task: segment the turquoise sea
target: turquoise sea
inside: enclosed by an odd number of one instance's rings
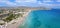
[[[30,12],[28,16],[26,18],[25,22],[18,27],[21,28],[60,28],[60,9],[53,9],[49,10],[37,10]]]

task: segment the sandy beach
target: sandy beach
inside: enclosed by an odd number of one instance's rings
[[[25,18],[31,11],[30,9],[28,13],[27,11],[27,13],[22,16],[24,17],[19,17],[19,19],[14,21],[16,22],[13,24],[9,24],[5,27],[8,28],[18,28],[19,25],[23,23],[22,22],[26,19]]]

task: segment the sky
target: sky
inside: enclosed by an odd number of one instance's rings
[[[33,7],[42,6],[56,6],[60,7],[60,0],[0,0],[0,6],[29,6]]]

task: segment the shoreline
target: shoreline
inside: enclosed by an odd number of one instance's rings
[[[22,16],[24,17],[19,17],[19,19],[15,21],[17,22],[14,24],[9,24],[8,23],[7,28],[18,28],[19,25],[23,23],[22,22],[26,19],[24,18],[28,16],[27,15],[32,11],[30,9],[28,13],[27,11],[27,13]]]

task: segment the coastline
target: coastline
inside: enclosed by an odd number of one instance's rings
[[[22,22],[26,19],[24,18],[28,16],[27,15],[32,11],[30,9],[28,13],[27,11],[27,13],[22,16],[24,17],[19,17],[19,19],[14,21],[16,21],[16,23],[14,24],[8,24],[6,28],[18,28],[19,25],[23,23]]]

